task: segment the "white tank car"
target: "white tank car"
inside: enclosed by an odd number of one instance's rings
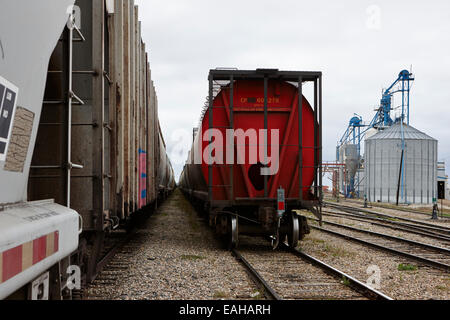
[[[27,183],[41,112],[49,59],[73,9],[74,0],[0,0],[0,7],[0,300],[9,297],[14,293],[27,292],[28,298],[45,299],[49,294],[49,281],[52,277],[52,272],[64,274],[67,270],[67,257],[77,248],[80,222],[78,213],[51,201],[27,202]],[[64,282],[57,290],[64,288]]]

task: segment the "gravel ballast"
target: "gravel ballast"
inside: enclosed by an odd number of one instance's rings
[[[450,225],[450,218],[445,217],[441,218],[439,214],[439,220],[431,220],[431,214],[432,210],[430,207],[428,214],[424,214],[408,211],[408,209],[417,210],[413,207],[410,208],[406,207],[400,207],[400,209],[396,210],[395,206],[387,204],[383,204],[383,206],[378,206],[375,203],[372,207],[370,203],[368,208],[363,208],[363,201],[355,199],[348,200],[344,199],[340,199],[340,202],[336,204],[338,204],[353,207],[358,209],[367,210],[380,213],[398,217],[403,218],[411,219],[431,224],[438,226],[449,227]],[[332,198],[327,198],[324,200],[336,203],[336,200]]]
[[[244,268],[216,238],[211,230],[200,218],[178,189],[157,211],[138,232],[139,246],[127,258],[128,268],[115,276],[115,280],[106,284],[99,281],[94,282],[88,289],[88,299],[157,299],[179,299],[183,300],[190,299],[200,300],[209,299],[250,299],[257,295],[257,288],[246,272]],[[119,255],[111,260],[111,264],[118,264]],[[99,278],[106,277],[101,274]]]
[[[430,237],[419,235],[411,232],[400,230],[396,230],[386,227],[371,224],[370,221],[365,222],[361,221],[353,220],[346,217],[328,216],[324,216],[323,219],[324,222],[328,221],[341,224],[347,225],[356,228],[389,235],[405,239],[421,242],[432,245],[445,248],[450,249],[450,242],[448,241],[435,239]],[[338,214],[340,212],[334,211]]]
[[[417,263],[406,258],[397,256],[377,250],[316,230],[312,230],[300,244],[301,251],[314,256],[365,283],[367,283],[371,275],[370,270],[379,270],[380,279],[379,286],[379,290],[392,298],[401,300],[446,299],[450,299],[450,274],[442,271],[427,267],[417,267]],[[410,268],[414,270],[403,270]]]
[[[131,242],[114,257],[97,279],[87,290],[87,299],[120,300],[136,300],[197,299],[201,300],[222,299],[247,299],[262,298],[260,292],[243,267],[217,239],[212,231],[200,218],[180,191],[176,191],[139,230]],[[450,274],[433,268],[418,265],[415,261],[371,248],[316,230],[312,230],[299,245],[301,250],[366,283],[371,275],[370,270],[380,270],[379,290],[395,299],[450,299]],[[249,250],[249,255],[263,264],[260,267],[273,272],[284,270],[282,261],[276,261],[284,255],[272,255],[266,263]],[[373,226],[366,223],[353,223],[358,227],[384,233],[391,233],[397,236],[418,240],[417,236]],[[290,277],[295,277],[295,272],[299,273],[298,277],[308,279],[307,271],[290,266]],[[329,220],[346,223],[345,219],[333,218]],[[262,272],[265,276],[270,278],[270,274]],[[429,244],[437,244],[428,239]]]

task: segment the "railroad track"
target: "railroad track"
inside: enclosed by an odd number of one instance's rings
[[[376,300],[393,300],[391,298],[337,269],[323,262],[316,258],[296,250],[291,249],[283,244],[282,250],[275,252],[266,244],[253,245],[247,249],[233,250],[234,255],[247,269],[268,299],[281,300],[285,299],[306,300],[328,300],[332,299],[351,300],[371,299]]]
[[[373,217],[387,221],[393,224],[413,228],[427,232],[431,234],[440,235],[445,237],[450,238],[450,228],[418,220],[395,216],[360,208],[356,208],[348,206],[343,205],[339,205],[328,202],[324,203],[329,207],[349,213],[361,217]]]
[[[132,244],[139,237],[138,235],[139,227],[142,226],[149,217],[149,212],[141,212],[140,215],[133,216],[127,226],[124,228],[113,230],[105,237],[99,260],[96,266],[95,272],[90,282],[95,281],[103,272],[104,268],[110,264],[117,254],[123,254],[123,250],[130,244]]]
[[[426,231],[418,226],[410,225],[390,220],[383,219],[359,214],[339,212],[324,210],[322,212],[323,216],[335,217],[350,220],[368,223],[372,225],[410,233],[426,237],[433,239],[442,241],[450,245],[450,236],[446,236],[441,234],[430,231]]]
[[[408,208],[401,207],[393,208],[382,205],[375,203],[371,202],[369,206],[373,207],[390,210],[393,211],[402,211],[404,212],[417,214],[424,215],[430,217],[431,217],[432,214],[431,213],[432,210],[430,208],[430,213],[428,213],[421,211]],[[362,201],[347,199],[344,200],[347,202],[348,202],[361,205],[365,204]],[[333,199],[335,198],[329,198],[329,200]]]
[[[120,239],[117,239],[104,250],[104,254],[97,266],[97,273],[95,279],[87,287],[94,292],[96,287],[103,287],[114,286],[119,279],[123,278],[123,273],[130,268],[132,262],[130,259],[136,252],[139,247],[144,243],[144,234],[138,233],[138,229],[134,229],[128,233],[116,237]],[[104,296],[97,296],[89,293],[89,296],[83,298],[96,299],[104,299]]]
[[[93,280],[95,280],[101,272],[106,265],[111,261],[120,249],[124,246],[132,239],[135,234],[136,230],[132,230],[131,232],[127,233],[123,230],[119,230],[110,235],[108,239],[105,242],[104,248],[103,248],[101,256],[102,257],[98,263],[96,268],[96,272],[95,276]]]
[[[385,234],[357,228],[329,221],[323,221],[324,224],[329,226],[326,228],[310,225],[310,227],[317,230],[374,248],[408,258],[424,265],[449,272],[450,270],[450,250],[446,248],[435,246],[420,242],[392,236]],[[310,221],[318,222],[317,219],[308,217]],[[345,229],[345,233],[337,230]]]

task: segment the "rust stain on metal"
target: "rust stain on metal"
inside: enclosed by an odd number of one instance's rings
[[[15,116],[13,129],[5,165],[4,170],[14,172],[23,172],[25,162],[28,151],[33,125],[34,119],[34,113],[26,109],[21,107],[17,107]]]

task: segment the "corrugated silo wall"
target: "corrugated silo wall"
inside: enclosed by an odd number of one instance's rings
[[[433,199],[437,196],[437,140],[406,140],[406,145],[404,161],[403,193],[400,187],[399,198],[399,202],[404,203],[416,203],[431,204]],[[401,140],[395,139],[373,140],[368,139],[365,143],[365,175],[366,179],[365,188],[365,193],[369,201],[378,202],[376,201],[395,203],[396,199],[399,175],[401,156]]]

